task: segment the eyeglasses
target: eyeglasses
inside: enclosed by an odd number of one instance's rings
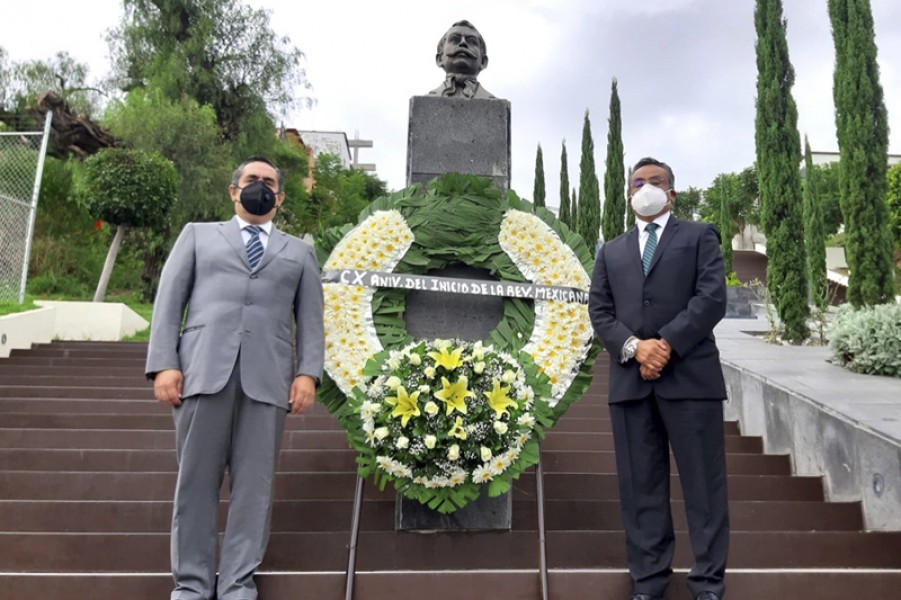
[[[255,175],[250,174],[245,179],[245,186],[257,182],[261,182],[272,191],[277,193],[279,191],[278,180],[268,177],[260,178]],[[239,189],[243,189],[241,186]]]
[[[647,183],[659,187],[663,186],[667,184],[667,179],[662,176],[656,176],[645,179],[635,179],[631,181],[629,185],[631,189],[638,189]]]

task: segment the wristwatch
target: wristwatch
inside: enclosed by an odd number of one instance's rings
[[[623,347],[622,354],[622,358],[621,362],[625,363],[634,357],[638,347],[639,341],[637,337],[631,336],[625,343]]]

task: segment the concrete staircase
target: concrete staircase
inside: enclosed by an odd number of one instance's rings
[[[15,353],[0,362],[0,600],[165,599],[172,587],[168,567],[168,530],[175,473],[174,440],[170,412],[153,401],[150,386],[142,374],[146,344],[133,343],[56,342]],[[732,542],[727,585],[729,600],[756,600],[799,597],[818,600],[898,598],[901,587],[901,533],[863,533],[859,504],[825,503],[819,478],[792,477],[788,456],[763,456],[760,439],[741,437],[735,423],[726,423],[732,530]],[[536,489],[533,469],[514,485],[514,530],[503,533],[425,535],[393,532],[394,496],[366,484],[357,559],[355,600],[399,600],[427,597],[431,600],[489,599],[512,600],[540,598]],[[543,447],[551,599],[625,599],[630,591],[619,512],[610,426],[606,406],[606,365],[601,360],[592,388],[547,437]],[[271,542],[258,582],[262,600],[343,599],[355,479],[353,454],[347,447],[344,431],[318,404],[307,416],[289,417],[277,483]],[[674,515],[678,532],[675,579],[670,587],[670,599],[689,598],[682,583],[691,561],[679,485],[674,485]]]

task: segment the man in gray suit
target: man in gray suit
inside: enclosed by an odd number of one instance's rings
[[[179,468],[174,501],[171,540],[171,559],[175,586],[171,600],[255,600],[258,594],[252,576],[261,562],[268,539],[275,468],[287,412],[301,413],[313,404],[324,361],[323,299],[320,273],[313,249],[308,244],[275,228],[271,221],[284,198],[282,173],[265,159],[253,158],[237,167],[229,189],[236,215],[231,221],[216,223],[190,223],[182,230],[163,269],[153,313],[146,373],[153,380],[156,399],[173,407]],[[216,580],[217,499],[226,467],[229,473],[231,499]]]

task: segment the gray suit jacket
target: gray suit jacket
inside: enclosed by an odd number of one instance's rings
[[[319,269],[313,249],[308,244],[273,227],[264,256],[255,270],[251,270],[238,223],[233,220],[219,223],[190,223],[183,229],[164,266],[153,312],[149,349],[145,371],[149,377],[164,369],[180,369],[184,376],[182,397],[216,393],[225,386],[238,357],[243,392],[255,400],[287,408],[291,383],[296,375],[309,375],[319,380],[322,373],[324,357],[323,296]]]

